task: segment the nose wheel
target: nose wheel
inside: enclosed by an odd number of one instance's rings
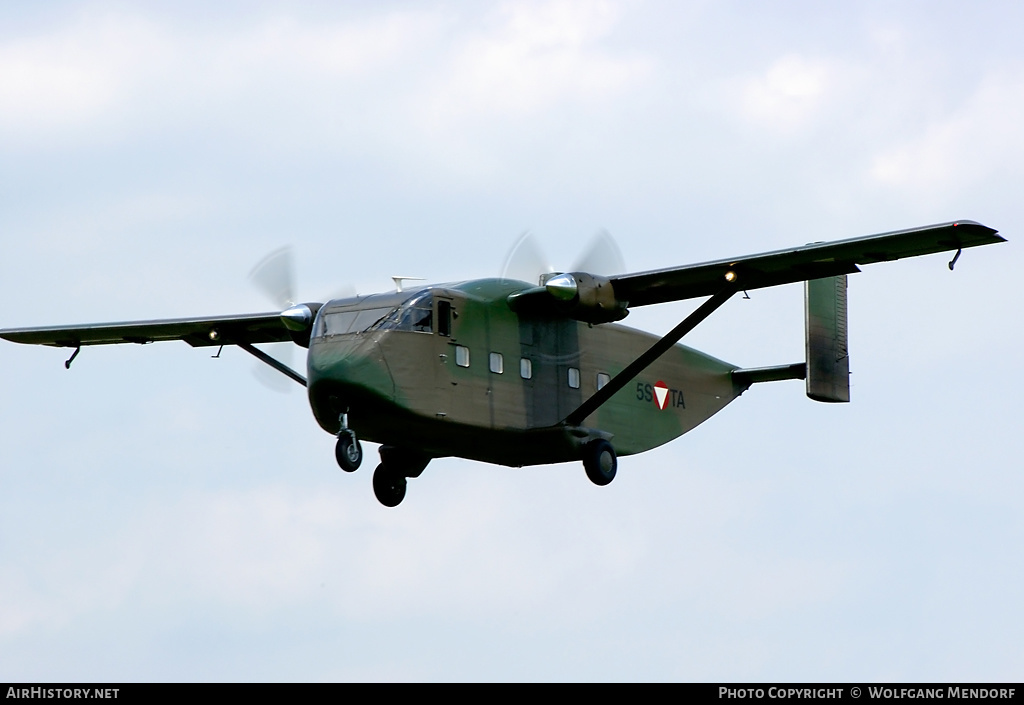
[[[339,434],[336,446],[336,459],[339,466],[346,472],[354,472],[361,464],[363,457],[363,452],[361,444],[351,430],[345,429]]]
[[[355,434],[348,426],[348,412],[339,414],[339,421],[340,429],[337,436],[336,453],[336,459],[339,467],[346,472],[354,472],[361,464],[363,457],[362,447]]]

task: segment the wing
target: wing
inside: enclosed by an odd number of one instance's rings
[[[796,248],[653,271],[609,277],[615,297],[632,307],[712,295],[722,289],[726,272],[734,271],[739,289],[749,290],[843,274],[859,272],[861,265],[1003,242],[997,231],[973,221],[963,220],[953,222],[826,243],[817,243]]]
[[[41,327],[0,330],[0,337],[13,342],[64,347],[126,343],[142,344],[170,340],[182,340],[195,347],[229,344],[245,344],[292,341],[293,337],[284,323],[281,312],[257,314],[94,324],[54,327]]]

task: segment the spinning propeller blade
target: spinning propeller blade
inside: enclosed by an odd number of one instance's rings
[[[505,257],[501,271],[501,278],[528,282],[537,286],[543,276],[557,272],[543,253],[535,237],[530,232],[524,232],[513,244]],[[603,228],[592,237],[569,271],[582,272],[606,276],[623,273],[626,269],[621,251],[613,237]]]
[[[291,246],[285,246],[270,253],[254,267],[249,276],[250,281],[274,303],[279,309],[284,310],[295,305],[294,286],[294,269],[292,251]]]
[[[290,327],[291,318],[287,314],[295,305],[294,269],[292,248],[286,245],[268,254],[252,270],[249,275],[250,282],[258,289],[277,307],[282,310],[286,325]],[[272,368],[262,363],[256,363],[253,368],[253,375],[266,387],[274,391],[284,393],[291,391],[293,383]],[[285,343],[273,345],[273,357],[289,367],[294,369],[294,343]]]
[[[513,244],[507,254],[503,263],[500,278],[508,280],[524,281],[535,285],[539,283],[541,276],[555,271],[542,252],[534,236],[528,232],[524,232]]]
[[[620,249],[614,239],[607,230],[602,229],[595,234],[574,264],[571,271],[582,272],[607,276],[624,273],[627,269]]]

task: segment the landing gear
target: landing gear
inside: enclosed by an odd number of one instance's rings
[[[406,494],[407,482],[405,477],[390,468],[382,462],[377,467],[373,475],[373,488],[375,496],[381,504],[387,507],[394,507],[401,503]]]
[[[381,462],[374,471],[372,481],[374,493],[379,502],[387,507],[394,507],[402,502],[406,494],[407,478],[418,478],[432,458],[416,451],[387,445],[379,447]],[[338,465],[346,472],[353,472],[360,466],[363,459],[363,449],[354,431],[348,427],[348,411],[339,415],[339,429],[335,452]]]
[[[336,448],[336,459],[339,466],[346,472],[354,472],[361,464],[363,457],[362,447],[355,434],[348,426],[348,412],[339,415],[340,428]]]
[[[613,447],[605,440],[599,439],[590,442],[583,447],[583,463],[588,477],[595,485],[604,486],[608,484],[615,478],[617,467],[617,460]]]
[[[382,446],[380,450],[381,462],[377,467],[373,476],[373,487],[375,495],[379,502],[387,507],[394,507],[401,503],[405,496],[407,485],[407,478],[419,477],[429,462],[430,458],[415,452],[391,446]]]
[[[336,459],[341,469],[347,472],[354,472],[361,464],[363,457],[363,451],[360,443],[352,431],[345,429],[339,435],[336,447]]]

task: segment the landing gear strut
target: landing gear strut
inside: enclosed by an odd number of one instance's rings
[[[387,507],[394,507],[401,503],[405,496],[407,485],[407,478],[414,478],[419,476],[429,462],[430,458],[414,452],[391,446],[382,446],[380,450],[381,462],[377,467],[373,476],[373,488],[375,496],[381,504]]]
[[[604,486],[608,484],[615,478],[617,467],[617,459],[613,447],[605,440],[599,439],[590,442],[583,447],[583,463],[588,477],[595,485]]]
[[[363,457],[362,447],[354,432],[348,428],[347,419],[347,414],[341,414],[341,428],[336,446],[336,459],[341,469],[347,472],[354,472],[361,464]]]

